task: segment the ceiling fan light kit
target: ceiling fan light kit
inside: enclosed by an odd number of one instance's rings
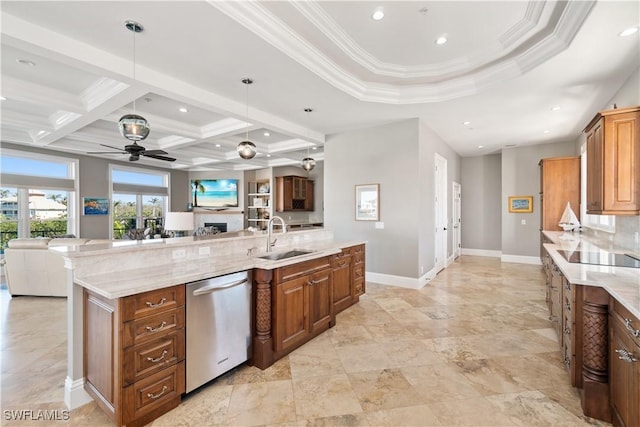
[[[144,140],[148,135],[150,131],[149,125],[146,119],[139,115],[135,114],[135,98],[133,104],[134,114],[127,114],[121,117],[118,124],[120,132],[123,137],[134,142]],[[128,20],[124,22],[126,28],[133,33],[133,79],[135,83],[135,34],[143,31],[143,28],[141,24],[136,21]]]
[[[245,141],[240,142],[237,147],[237,151],[240,157],[244,159],[251,159],[255,156],[257,152],[255,144],[250,141],[248,136],[249,126],[249,116],[248,112],[249,104],[248,98],[249,99],[248,91],[249,85],[253,83],[253,79],[246,77],[241,80],[246,86],[246,121],[247,119],[246,136]]]

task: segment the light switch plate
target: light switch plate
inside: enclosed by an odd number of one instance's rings
[[[521,225],[526,225],[526,219],[522,219],[521,221]]]
[[[375,224],[375,228],[378,229],[384,229],[384,222],[376,222]]]

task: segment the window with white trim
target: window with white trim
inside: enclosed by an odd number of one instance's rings
[[[111,222],[113,226],[111,230],[111,238],[116,239],[131,238],[136,235],[136,230],[142,233],[144,238],[152,238],[161,232],[165,213],[168,209],[170,173],[115,165],[110,165],[110,175],[112,208],[110,212]]]
[[[0,202],[2,214],[0,224],[0,251],[3,251],[10,239],[18,237],[52,237],[58,235],[78,235],[77,207],[77,180],[78,160],[69,158],[17,150],[3,149],[0,158],[0,165],[2,186],[0,190]]]

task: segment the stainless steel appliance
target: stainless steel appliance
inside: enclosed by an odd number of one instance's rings
[[[250,314],[251,280],[249,272],[241,272],[196,282],[188,283],[186,287],[187,296],[186,305],[186,389],[187,393],[224,373],[247,360],[249,355],[251,339]]]

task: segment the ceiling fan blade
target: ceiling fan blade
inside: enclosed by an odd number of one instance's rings
[[[87,152],[87,154],[126,154],[126,152],[121,150],[117,152],[111,151],[90,152]]]
[[[127,152],[121,148],[108,145],[104,144],[99,144],[102,146],[116,150],[124,152]]]
[[[145,149],[144,154],[148,156],[151,155],[164,155],[168,154],[168,153],[162,150],[146,150]]]
[[[160,155],[148,154],[148,152],[145,152],[141,153],[143,156],[160,160],[168,161],[172,162],[176,160],[175,158],[164,156]],[[152,150],[150,151],[154,151],[156,150]]]

